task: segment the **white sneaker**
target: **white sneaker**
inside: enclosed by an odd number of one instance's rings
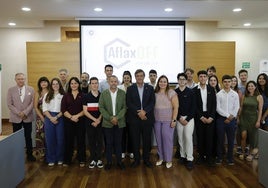
[[[164,160],[160,160],[156,162],[156,166],[158,166],[162,165],[163,161]]]
[[[122,153],[122,159],[126,158],[125,157],[125,153]]]
[[[103,168],[103,164],[101,160],[98,160],[97,165],[98,168]]]
[[[88,167],[91,169],[93,169],[95,167],[96,163],[94,160],[92,160]]]
[[[166,164],[166,168],[171,168],[172,166],[172,162],[167,162]]]
[[[51,162],[52,163],[48,163],[48,166],[51,167],[55,165],[55,164]]]
[[[63,161],[58,161],[58,165],[62,165],[63,163]]]
[[[129,153],[131,154],[129,155],[132,160],[134,158],[134,154],[133,153]]]

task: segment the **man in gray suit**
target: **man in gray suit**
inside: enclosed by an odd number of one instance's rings
[[[9,88],[7,96],[7,104],[10,111],[10,120],[8,120],[12,123],[13,127],[13,132],[17,131],[23,127],[24,129],[24,133],[27,151],[26,150],[27,156],[27,160],[30,161],[36,161],[36,159],[32,154],[32,140],[31,136],[32,130],[33,112],[34,90],[32,87],[28,86],[25,85],[25,75],[22,73],[17,73],[15,76],[15,80],[17,84],[16,86]]]

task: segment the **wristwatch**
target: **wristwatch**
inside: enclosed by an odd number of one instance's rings
[[[176,122],[175,118],[173,121],[172,119],[172,122]]]

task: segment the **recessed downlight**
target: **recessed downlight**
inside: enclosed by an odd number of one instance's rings
[[[243,10],[240,8],[235,8],[234,7],[233,12],[239,12]]]
[[[251,26],[251,23],[245,23],[243,24],[246,28],[247,27]]]
[[[172,12],[174,10],[171,8],[165,8],[164,11],[167,12]]]
[[[99,7],[98,7],[94,8],[95,13],[96,12],[100,12],[104,10],[103,9]]]
[[[31,8],[27,7],[22,7],[21,10],[27,12],[31,11]]]
[[[8,25],[11,26],[16,26],[16,23],[12,22],[9,22]]]

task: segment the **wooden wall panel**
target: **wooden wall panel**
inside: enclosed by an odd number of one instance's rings
[[[200,70],[205,70],[210,66],[215,66],[217,71],[217,73],[216,73],[220,83],[221,83],[221,79],[224,74],[228,74],[233,75],[235,74],[235,42],[186,42],[186,67],[190,67],[195,70],[195,74],[194,79],[197,83],[198,82],[197,77],[197,72]]]
[[[54,77],[58,77],[58,70],[62,68],[66,68],[69,72],[69,76],[78,76],[79,78],[80,72],[80,61],[79,42],[26,42],[27,56],[27,66],[28,80],[28,84],[32,86],[36,89],[37,87],[37,83],[38,79],[42,76],[47,76],[50,80]]]

